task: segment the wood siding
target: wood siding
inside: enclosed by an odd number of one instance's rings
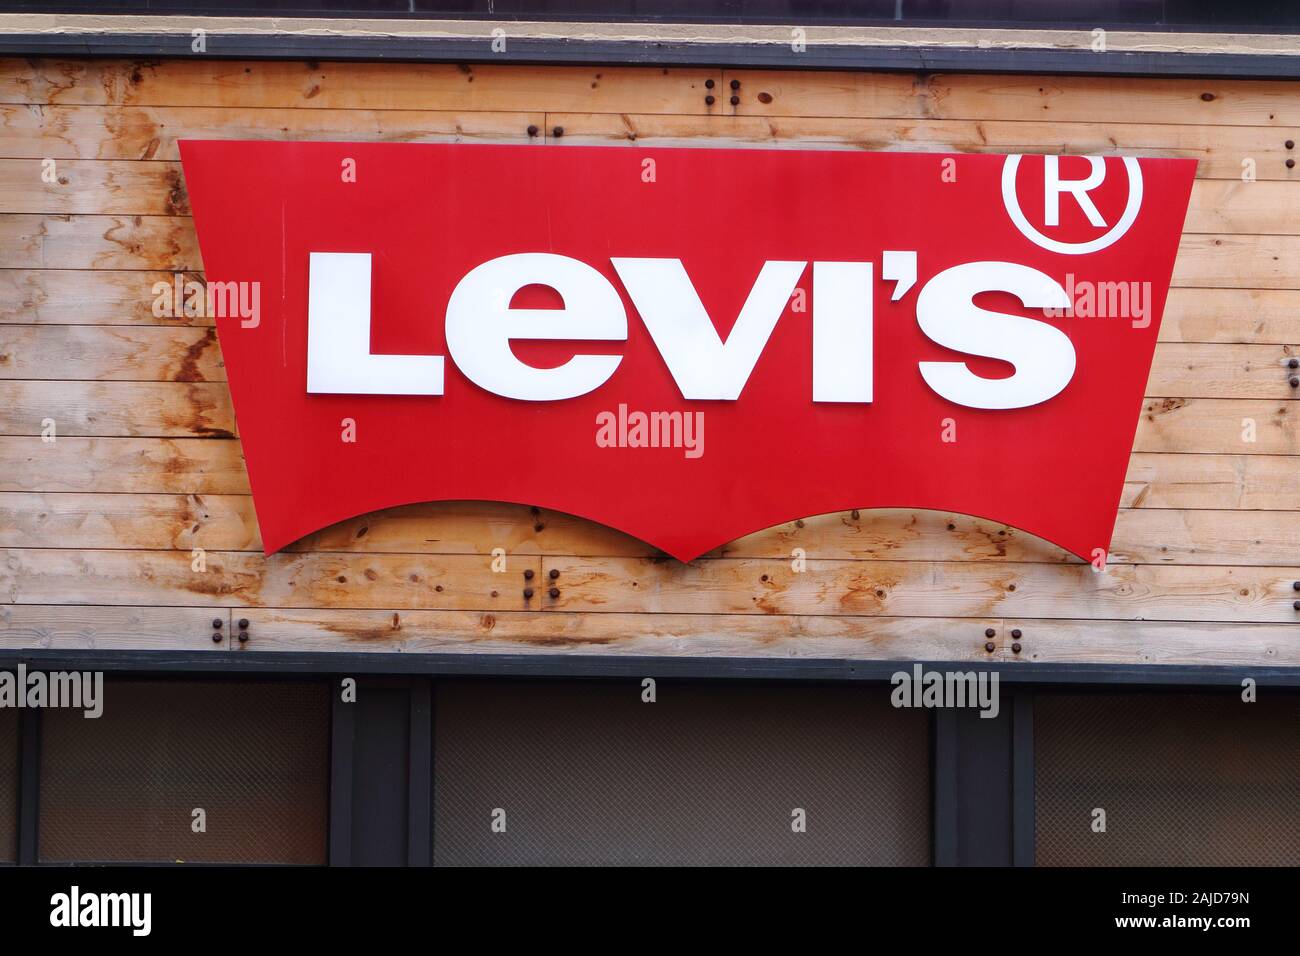
[[[208,61],[0,60],[0,648],[549,653],[1208,664],[1300,666],[1300,407],[1287,362],[1300,355],[1300,170],[1288,165],[1300,136],[1300,83],[609,68]],[[471,503],[409,505],[345,521],[264,558],[218,343],[209,319],[155,319],[150,288],[176,271],[202,275],[176,142],[183,137],[517,143],[557,149],[572,144],[783,147],[961,152],[1058,152],[1195,157],[1199,167],[1107,568],[1103,573],[1029,534],[968,516],[909,511],[865,511],[817,516],[754,533],[685,566],[624,535],[571,516],[518,506]],[[791,549],[805,549],[807,571],[792,571]],[[248,642],[230,641],[238,620],[249,620]],[[41,441],[45,419],[57,422],[58,441]],[[506,572],[492,571],[494,548],[507,552]]]

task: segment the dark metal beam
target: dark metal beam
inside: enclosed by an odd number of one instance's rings
[[[190,33],[10,33],[0,33],[0,55],[177,58],[368,60],[546,65],[655,65],[684,67],[844,70],[907,72],[959,72],[1268,79],[1300,79],[1300,56],[1226,53],[1094,51],[1089,49],[940,47],[906,46],[893,47],[840,44],[810,44],[800,53],[787,43],[721,43],[644,39],[631,40],[512,37],[503,52],[492,52],[492,37],[312,35],[289,33],[275,35],[207,32],[205,54],[194,54]]]

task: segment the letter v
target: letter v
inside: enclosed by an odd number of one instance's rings
[[[685,398],[737,400],[806,266],[806,261],[766,261],[724,345],[679,259],[659,258],[616,258],[610,259]]]

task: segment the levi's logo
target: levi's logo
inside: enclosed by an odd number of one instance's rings
[[[898,507],[959,511],[1016,525],[1089,559],[1107,549],[1195,168],[1191,161],[1084,157],[952,156],[797,151],[300,143],[182,142],[182,156],[209,281],[259,283],[263,318],[255,325],[217,319],[265,549],[271,552],[314,529],[365,511],[421,500],[484,499],[536,504],[595,519],[689,559],[745,533],[804,516],[851,508]],[[1076,309],[1089,290],[1123,290],[1104,311]]]

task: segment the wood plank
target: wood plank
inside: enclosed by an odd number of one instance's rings
[[[2,213],[0,217],[0,268],[17,269],[198,270],[202,268],[192,221],[183,217],[68,215],[64,216]],[[1259,289],[1300,287],[1293,263],[1300,261],[1300,236],[1267,236],[1212,234],[1184,234],[1174,272],[1175,286]]]
[[[560,145],[622,145],[648,147],[804,148],[951,153],[996,153],[1141,156],[1197,159],[1197,178],[1241,181],[1244,160],[1253,160],[1253,175],[1259,180],[1300,181],[1300,169],[1288,169],[1284,162],[1296,154],[1284,146],[1290,133],[1267,127],[1152,124],[1092,120],[1078,123],[991,120],[893,119],[731,115],[693,116],[661,114],[549,112],[545,127],[562,126],[564,137],[548,141]]]
[[[190,207],[180,163],[147,161],[62,160],[55,164],[53,182],[47,182],[43,174],[43,159],[0,159],[0,213],[155,215],[160,216],[190,215]]]
[[[203,495],[247,495],[250,490],[239,441],[186,438],[61,437],[49,444],[38,437],[0,437],[0,461],[9,464],[0,470],[0,491],[136,493],[173,493]]]
[[[1270,402],[1259,400],[1155,398],[1144,400],[1135,439],[1134,452],[1192,452],[1247,455],[1256,454],[1295,456],[1300,453],[1300,430],[1297,426],[1300,408],[1295,401]]]
[[[806,572],[793,572],[790,560],[738,559],[698,560],[688,565],[664,559],[547,556],[542,559],[544,574],[557,569],[559,597],[546,597],[547,606],[570,611],[660,613],[783,614],[833,614],[938,617],[1021,617],[1295,623],[1296,611],[1291,607],[1296,568],[1132,565],[1112,565],[1098,574],[1089,565],[995,564],[984,562],[808,561]]]
[[[202,548],[221,551],[260,551],[262,546],[252,501],[248,496],[202,495],[0,492],[0,547],[153,550]],[[287,549],[294,552],[490,554],[500,547],[508,560],[529,554],[656,557],[657,549],[619,532],[563,513],[490,502],[439,502],[401,506],[353,518],[309,536]],[[953,513],[884,508],[811,516],[747,535],[718,549],[714,555],[785,560],[799,547],[813,559],[1075,563],[1079,560],[1060,548],[1004,524]],[[1119,511],[1109,559],[1114,563],[1258,566],[1300,563],[1300,513],[1289,511],[1229,511],[1140,509]]]
[[[727,70],[724,81],[740,80],[740,104],[725,109],[740,115],[869,117],[989,120],[1029,120],[1062,123],[1097,123],[1111,117],[1134,123],[1221,126],[1261,126],[1293,131],[1300,127],[1300,93],[1294,83],[1214,78],[1197,79],[964,74],[892,75],[864,72]],[[604,111],[587,105],[591,112]]]
[[[203,495],[247,495],[249,488],[239,442],[183,438],[63,437],[49,444],[36,437],[0,437],[0,461],[13,462],[14,468],[0,470],[0,491],[196,494]],[[1300,500],[1300,462],[1293,458],[1263,455],[1158,454],[1133,454],[1124,488],[1122,505],[1127,508],[1214,510],[1289,510]],[[357,536],[362,526],[378,540],[387,530],[354,518],[313,536],[315,546],[330,550],[343,549],[340,540]],[[382,513],[385,521],[399,516],[397,508]]]
[[[1174,288],[1169,293],[1159,333],[1160,342],[1189,342],[1239,344],[1300,344],[1300,292],[1289,290]]]
[[[124,271],[64,269],[21,269],[0,269],[0,324],[149,325],[176,327],[211,327],[214,323],[212,317],[154,316],[155,297],[152,290],[157,282],[174,283],[177,273],[156,271]],[[201,271],[179,272],[182,283],[204,280]]]
[[[124,436],[232,438],[235,424],[228,388],[224,383],[174,383],[11,381],[0,380],[0,435],[41,435],[45,419],[53,419],[58,436]]]
[[[0,379],[46,379],[225,382],[226,373],[214,328],[162,327],[20,326],[0,326]],[[1170,343],[1157,345],[1146,392],[1154,397],[1291,399],[1297,395],[1288,382],[1295,373],[1286,364],[1300,352],[1300,347]]]
[[[226,375],[214,328],[55,326],[34,326],[0,325],[0,379],[39,379],[208,382],[225,382]]]
[[[205,570],[196,572],[191,551],[51,550],[0,549],[0,604],[87,604],[124,606],[295,607],[418,608],[472,610],[528,610],[540,606],[544,597],[523,598],[522,558],[506,573],[493,573],[490,556],[430,555],[259,554],[207,551],[202,554]]]
[[[1300,286],[1295,263],[1300,262],[1300,239],[1292,236],[1240,236],[1197,234],[1184,234],[1181,239],[1172,278],[1171,285],[1197,288],[1286,289]]]
[[[1294,511],[1300,499],[1300,460],[1289,457],[1261,455],[1167,454],[1135,453],[1131,456],[1122,498],[1122,507],[1157,509],[1244,509]]]
[[[230,613],[222,609],[179,607],[28,606],[0,604],[0,650],[142,650],[197,651],[220,654],[229,650]],[[222,639],[219,643],[212,640],[214,618],[223,620]]]
[[[567,613],[494,613],[323,609],[291,610],[256,608],[240,613],[250,620],[250,641],[237,649],[267,652],[483,653],[639,656],[971,661],[1140,664],[1300,665],[1300,646],[1289,625],[1082,621],[1017,618],[934,618],[685,614]],[[984,650],[986,628],[995,629],[993,654]],[[1021,653],[1011,651],[1011,630],[1020,629]]]
[[[40,435],[44,418],[54,418],[60,435],[162,437],[230,437],[235,429],[229,393],[224,383],[71,382],[0,380],[0,435]],[[1134,449],[1141,452],[1191,452],[1221,454],[1300,455],[1300,434],[1296,402],[1237,399],[1152,398],[1143,402]],[[1253,442],[1248,431],[1253,421]]]
[[[178,271],[202,269],[202,265],[192,220],[180,217],[75,215],[67,216],[0,213],[0,268],[81,269],[140,269]]]
[[[528,136],[528,126],[543,127],[546,115],[540,111],[317,109],[85,106],[46,106],[0,105],[0,157],[28,159],[179,160],[178,140],[195,139],[396,142],[502,142],[542,145],[544,136]]]
[[[1146,390],[1147,395],[1153,397],[1294,399],[1299,394],[1288,382],[1297,373],[1288,367],[1288,362],[1300,355],[1300,346],[1240,345],[1160,343],[1156,348]]]
[[[236,652],[357,653],[476,653],[779,659],[917,660],[1078,663],[1279,666],[1300,664],[1300,648],[1287,625],[1080,621],[1008,618],[947,618],[571,613],[249,608],[237,613],[250,621],[248,642],[232,645]],[[223,655],[231,649],[227,640],[212,642],[212,617],[235,618],[229,610],[208,608],[0,605],[0,649],[203,650]],[[1012,653],[1010,630],[1020,629],[1022,652]],[[986,628],[995,629],[995,652],[984,651]]]
[[[40,160],[0,159],[0,213],[172,216],[191,215],[180,162],[97,160],[65,160],[57,165],[57,182],[44,182]],[[1194,184],[1185,227],[1186,232],[1261,235],[1295,235],[1300,232],[1300,183],[1236,180],[1201,181]]]
[[[543,588],[526,601],[520,569],[493,574],[490,557],[473,555],[287,554],[270,555],[206,551],[206,571],[195,572],[190,551],[0,549],[0,599],[9,604],[74,604],[397,609],[538,610],[656,613],[881,615],[915,617],[1023,617],[1278,623],[1295,623],[1292,589],[1296,568],[1114,565],[1096,575],[1089,565],[997,564],[982,562],[810,561],[804,574],[792,572],[788,561],[753,559],[699,560],[688,565],[661,559],[544,557],[537,559],[544,581],[551,568],[559,570],[557,598]]]
[[[0,102],[14,104],[308,108],[315,109],[450,110],[466,111],[627,110],[654,113],[705,113],[705,79],[721,80],[720,70],[687,68],[576,66],[525,67],[489,64],[441,64],[273,60],[229,61],[207,58],[148,60],[97,59],[6,59],[0,62]]]

